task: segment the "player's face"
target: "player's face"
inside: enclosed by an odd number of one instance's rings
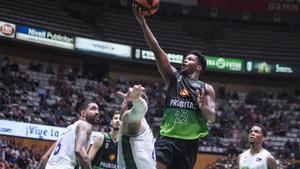
[[[201,65],[199,64],[197,56],[193,54],[189,54],[191,55],[186,56],[183,61],[182,67],[181,68],[181,72],[185,74],[191,74],[195,72],[196,71],[202,70],[201,69]]]
[[[112,121],[111,119],[111,124],[113,129],[118,131],[120,128],[122,122],[120,118],[120,114],[115,114],[113,117]]]
[[[89,123],[94,124],[98,123],[100,119],[98,118],[100,118],[99,113],[99,109],[97,104],[95,103],[89,103],[88,107],[84,110],[86,115],[86,121]]]
[[[249,143],[251,144],[255,143],[259,143],[259,144],[263,142],[263,137],[264,139],[263,133],[261,128],[257,126],[253,126],[250,130],[249,135]]]

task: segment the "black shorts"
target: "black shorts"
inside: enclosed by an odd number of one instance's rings
[[[198,139],[194,140],[187,140],[172,138],[164,136],[159,136],[155,143],[156,159],[159,162],[164,164],[169,169],[193,169],[195,163],[197,158],[198,146]]]

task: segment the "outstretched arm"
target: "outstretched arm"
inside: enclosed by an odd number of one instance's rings
[[[129,123],[136,122],[141,122],[145,115],[148,109],[148,107],[147,103],[143,97],[141,96],[145,88],[140,85],[135,85],[129,89],[127,93],[118,92],[117,94],[123,98],[124,100],[123,104],[122,105],[122,112],[126,113],[126,121],[127,119]],[[127,105],[127,101],[131,101],[133,105],[133,108],[129,110],[127,110],[126,103]]]
[[[91,146],[88,151],[88,156],[91,162],[93,160],[98,151],[102,146],[104,141],[104,135],[101,133],[95,140],[93,144]]]
[[[148,46],[154,54],[156,59],[156,63],[158,67],[158,69],[162,76],[167,86],[169,86],[170,80],[170,78],[176,70],[170,63],[165,52],[162,50],[156,38],[155,37],[147,24],[145,19],[141,11],[141,8],[137,6],[134,2],[132,9],[133,7],[133,12],[137,19],[143,32],[144,36]]]
[[[206,92],[202,91],[201,92],[197,90],[197,98],[198,106],[205,118],[208,122],[214,122],[216,117],[215,106],[215,92],[212,86],[208,84],[205,84]]]
[[[128,119],[129,121],[133,121],[137,122],[142,121],[142,120],[144,117],[148,109],[148,107],[146,101],[141,97],[136,98],[138,99],[132,100],[133,107],[132,109],[128,114]]]
[[[86,122],[82,122],[80,123],[79,123],[76,129],[75,148],[75,154],[81,168],[86,169],[92,169],[90,160],[89,159],[86,151],[88,142],[90,138],[92,131],[92,126],[90,125]]]
[[[37,169],[44,169],[51,154],[55,147],[56,143],[57,142],[55,142],[41,158],[39,163],[37,167]]]

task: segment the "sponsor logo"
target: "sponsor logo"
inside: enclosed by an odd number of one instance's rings
[[[185,88],[184,88],[180,90],[180,94],[182,97],[186,97],[189,96],[189,93],[187,89]]]
[[[193,102],[181,100],[174,98],[173,97],[170,101],[170,106],[175,107],[187,109],[191,109],[196,110],[196,107]]]
[[[117,164],[110,163],[108,162],[101,161],[100,164],[100,168],[103,167],[109,169],[117,169],[118,168]]]
[[[5,35],[9,36],[14,34],[15,30],[13,26],[9,24],[5,24],[0,27],[0,32]]]
[[[262,161],[262,158],[256,158],[257,163],[258,162]]]
[[[116,156],[113,152],[111,155],[110,153],[108,159],[111,161],[115,161],[116,160]]]
[[[3,133],[11,133],[12,131],[12,129],[8,128],[0,128],[0,132]]]

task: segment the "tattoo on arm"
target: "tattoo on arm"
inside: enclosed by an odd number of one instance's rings
[[[91,163],[88,157],[88,155],[86,151],[87,149],[87,145],[91,135],[92,130],[92,126],[86,122],[83,122],[79,123],[76,129],[75,148],[75,154],[81,168],[86,169],[91,169]]]

